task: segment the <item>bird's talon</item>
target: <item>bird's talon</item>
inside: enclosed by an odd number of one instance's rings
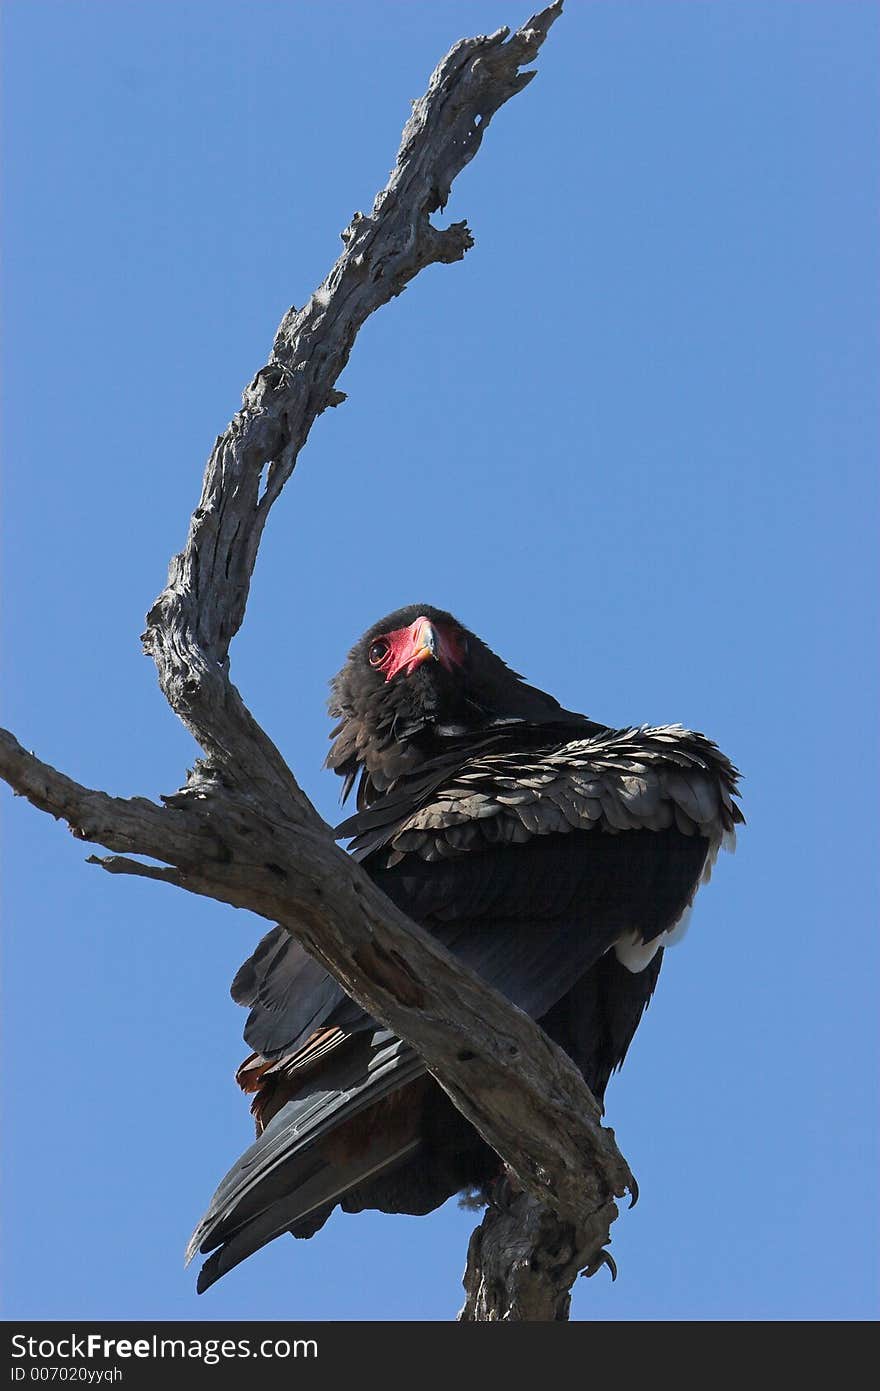
[[[581,1273],[585,1278],[592,1278],[603,1266],[608,1268],[613,1282],[617,1279],[617,1268],[615,1260],[608,1251],[602,1249],[596,1254],[591,1262]]]

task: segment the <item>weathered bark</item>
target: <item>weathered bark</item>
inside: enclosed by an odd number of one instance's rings
[[[269,737],[257,726],[229,677],[228,646],[242,623],[262,529],[318,414],[345,399],[335,386],[363,321],[430,263],[460,260],[472,242],[464,222],[438,231],[429,215],[446,204],[452,180],[476,152],[494,112],[535,76],[518,70],[533,59],[562,6],[558,0],[509,37],[506,31],[457,43],[439,65],[405,127],[395,169],[367,217],[357,214],[342,236],[346,249],[303,310],[285,313],[269,359],[244,392],[244,404],[213,448],[184,550],[171,561],[168,584],[149,614],[144,644],[156,661],[162,691],[207,754],[182,789],[158,805],[143,798],[121,799],[82,787],[25,752],[9,734],[0,737],[0,775],[35,805],[67,821],[75,835],[118,853],[90,860],[115,873],[144,875],[245,908],[284,926],[335,975],[357,1002],[414,1045],[454,1102],[502,1157],[525,1193],[505,1209],[503,1225],[490,1212],[471,1244],[469,1318],[565,1317],[562,1279],[599,1260],[618,1197],[635,1188],[633,1179],[578,1070],[530,1019],[475,977],[397,910],[337,845]],[[560,1223],[572,1231],[570,1257],[554,1266],[553,1315],[522,1282],[524,1265],[540,1265]],[[145,865],[129,855],[147,855],[161,864]]]
[[[524,1186],[573,1219],[634,1187],[634,1181],[608,1130],[599,1124],[599,1109],[571,1060],[525,1015],[459,963],[426,932],[399,912],[323,827],[304,827],[262,801],[211,781],[202,768],[188,788],[164,800],[164,808],[142,798],[122,799],[81,787],[22,749],[10,734],[0,731],[0,775],[35,805],[65,819],[75,835],[121,853],[92,861],[111,871],[155,878],[251,911],[287,927],[365,1008],[413,1044],[456,1104],[502,1156]],[[131,851],[165,862],[163,866],[145,865],[128,857]]]
[[[565,1222],[554,1210],[525,1192],[514,1190],[506,1179],[497,1189],[481,1223],[471,1236],[463,1282],[467,1297],[458,1317],[460,1321],[563,1321],[569,1318],[572,1285],[580,1272],[590,1277],[605,1264],[616,1279],[616,1266],[603,1247],[608,1243],[610,1226],[618,1212],[612,1201],[595,1210],[584,1223]]]

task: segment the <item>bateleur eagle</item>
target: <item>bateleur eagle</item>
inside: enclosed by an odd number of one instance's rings
[[[612,1071],[620,1066],[658,979],[666,944],[681,932],[698,887],[743,817],[735,801],[738,772],[712,741],[679,725],[613,729],[561,707],[553,697],[527,684],[452,614],[415,604],[381,619],[360,639],[333,684],[329,710],[336,721],[327,764],[343,778],[343,799],[356,787],[357,812],[336,829],[358,861],[395,904],[533,1018],[573,1057],[600,1103]],[[425,1214],[462,1189],[485,1187],[500,1171],[500,1160],[432,1079],[414,1049],[369,1017],[284,929],[277,927],[265,936],[232,982],[233,998],[250,1009],[244,1036],[253,1051],[236,1076],[252,1097],[258,1138],[223,1179],[191,1241],[188,1255],[211,1252],[198,1277],[200,1291],[277,1235],[312,1236],[335,1208]]]

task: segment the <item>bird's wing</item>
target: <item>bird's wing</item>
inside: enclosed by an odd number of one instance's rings
[[[343,827],[373,879],[403,911],[427,926],[456,955],[535,1019],[547,1016],[612,946],[629,972],[643,972],[646,983],[621,1012],[621,1046],[604,1049],[599,1083],[625,1050],[660,968],[656,949],[685,914],[713,852],[742,817],[734,800],[737,772],[709,741],[674,726],[614,732],[525,752],[499,748],[465,758],[435,786],[430,769],[420,769],[417,798],[400,788]],[[191,1251],[221,1248],[204,1267],[200,1289],[279,1233],[327,1211],[346,1191],[399,1162],[420,1143],[410,1125],[374,1126],[370,1147],[342,1160],[328,1159],[327,1140],[416,1081],[425,1068],[411,1047],[385,1032],[279,929],[272,931],[237,975],[234,994],[251,1008],[248,1039],[268,1038],[280,1055],[273,1074],[284,1077],[285,1099],[253,1146],[223,1180],[192,1241]],[[617,993],[628,991],[626,975],[617,970]]]
[[[342,1028],[354,1027],[362,1014],[323,967],[318,964],[283,927],[277,926],[262,938],[253,954],[245,961],[233,980],[231,991],[233,999],[250,1010],[244,1031],[245,1042],[263,1059],[276,1059],[283,1054],[293,1054],[317,1032],[329,1024]]]
[[[352,837],[351,854],[364,861],[387,849],[386,864],[390,866],[408,854],[433,862],[491,846],[525,842],[533,837],[576,830],[615,832],[675,828],[684,836],[701,836],[718,843],[744,819],[735,801],[738,772],[710,739],[678,726],[603,731],[595,736],[524,750],[518,747],[469,754],[437,784],[430,785],[430,765],[421,769],[417,796],[407,799],[408,783],[337,827],[339,837]]]
[[[603,732],[589,738],[548,744],[523,751],[523,728],[510,730],[511,745],[461,751],[454,767],[448,753],[400,787],[344,824],[340,832],[354,837],[352,851],[401,910],[430,929],[452,952],[537,1018],[612,944],[631,937],[636,967],[641,944],[651,943],[677,924],[720,845],[743,817],[735,802],[737,771],[708,739],[675,726]],[[233,981],[232,996],[251,1008],[244,1036],[257,1055],[275,1061],[295,1053],[322,1028],[356,1031],[374,1023],[281,927],[265,937]]]
[[[341,1194],[416,1148],[419,1141],[407,1135],[388,1137],[388,1142],[351,1156],[343,1152],[338,1158],[320,1147],[319,1141],[424,1074],[424,1065],[411,1047],[384,1029],[354,1036],[332,1052],[317,1076],[305,1082],[300,1094],[281,1109],[223,1179],[191,1239],[185,1258],[221,1248],[202,1268],[197,1286],[200,1292],[266,1242],[317,1214],[318,1227]]]

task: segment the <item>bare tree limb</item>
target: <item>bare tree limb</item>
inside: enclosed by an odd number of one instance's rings
[[[618,1210],[612,1201],[594,1211],[582,1226],[567,1222],[528,1193],[513,1191],[507,1181],[501,1183],[479,1227],[471,1235],[463,1283],[467,1299],[458,1317],[460,1321],[559,1321],[569,1319],[571,1288],[579,1273],[590,1276],[606,1264],[616,1279],[616,1266],[604,1248]]]
[[[278,328],[269,362],[258,371],[244,393],[243,406],[213,448],[184,551],[171,561],[167,586],[150,612],[143,645],[154,656],[165,696],[209,756],[234,783],[255,786],[297,804],[305,824],[314,824],[314,815],[277,750],[252,719],[228,678],[228,646],[242,623],[260,538],[270,509],[293,470],[316,416],[342,399],[334,384],[347,363],[357,332],[368,316],[401,292],[420,270],[433,263],[460,260],[473,241],[463,221],[439,231],[429,216],[446,205],[454,178],[476,153],[494,113],[536,75],[518,70],[533,60],[563,5],[557,0],[508,37],[509,30],[458,42],[439,64],[404,128],[395,168],[368,216],[357,214],[342,234],[345,250],[302,310],[289,309]]]
[[[578,1069],[532,1020],[457,961],[424,930],[401,914],[323,828],[314,832],[268,817],[257,801],[208,781],[202,772],[196,786],[172,796],[164,808],[144,799],[119,799],[79,786],[21,748],[10,734],[0,730],[0,776],[36,805],[66,819],[77,837],[165,861],[167,867],[146,866],[123,855],[91,859],[109,871],[158,879],[258,914],[287,928],[326,966],[358,1002],[414,1046],[453,1101],[498,1152],[522,1185],[573,1223],[634,1188],[634,1181]]]
[[[305,308],[284,315],[269,359],[244,392],[243,405],[212,450],[184,550],[171,561],[167,586],[149,613],[144,645],[156,662],[162,690],[208,756],[163,807],[143,798],[121,799],[82,787],[29,754],[9,734],[0,734],[0,775],[36,806],[66,820],[75,834],[115,853],[91,859],[109,872],[154,878],[244,908],[287,927],[362,1006],[414,1046],[457,1106],[501,1156],[524,1189],[503,1210],[491,1208],[468,1253],[469,1300],[463,1317],[559,1317],[568,1297],[559,1280],[598,1260],[616,1210],[613,1199],[635,1189],[633,1178],[576,1066],[528,1017],[487,986],[396,909],[337,845],[270,739],[254,721],[229,677],[229,645],[242,623],[263,526],[320,412],[345,400],[336,385],[362,323],[428,264],[459,260],[473,242],[464,222],[438,230],[429,217],[445,206],[453,179],[475,154],[495,111],[535,76],[519,68],[533,60],[562,6],[558,0],[517,30],[460,41],[440,63],[404,129],[396,166],[368,216],[357,214],[342,234],[345,250]],[[525,1294],[513,1248],[553,1275],[542,1292]],[[570,1230],[565,1261],[542,1258],[560,1246],[560,1222]],[[515,1289],[505,1307],[497,1282]],[[131,854],[150,856],[159,866],[132,860]]]

